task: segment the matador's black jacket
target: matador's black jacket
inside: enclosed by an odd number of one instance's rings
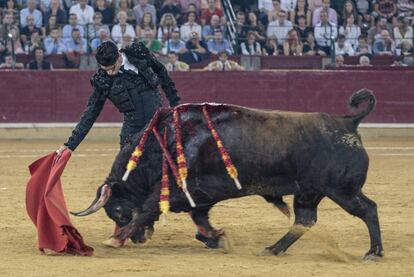
[[[161,99],[158,87],[160,84],[171,106],[178,105],[180,98],[177,93],[174,83],[168,74],[165,68],[149,50],[140,42],[119,50],[125,54],[129,62],[138,69],[138,74],[130,70],[122,70],[116,76],[110,77],[103,69],[99,69],[90,80],[94,90],[88,101],[86,109],[83,113],[80,120],[65,145],[73,151],[81,142],[87,134],[101,111],[107,98],[117,107],[120,112],[124,114],[124,120],[121,132],[120,139],[121,147],[129,140],[131,136],[142,129],[152,117],[155,112],[161,105]]]

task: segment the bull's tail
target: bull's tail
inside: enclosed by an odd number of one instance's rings
[[[366,108],[360,112],[354,115],[350,116],[350,119],[355,123],[353,124],[358,125],[362,119],[368,115],[375,107],[376,103],[376,99],[372,91],[365,88],[364,88],[354,93],[353,93],[348,102],[349,107],[352,108],[358,108],[359,105],[364,102],[368,101],[368,104]]]

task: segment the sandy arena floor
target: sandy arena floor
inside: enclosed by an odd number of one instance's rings
[[[78,257],[54,255],[41,255],[37,249],[36,231],[25,210],[25,188],[29,175],[27,167],[35,159],[52,151],[60,145],[60,141],[0,141],[0,276],[312,276],[414,276],[414,139],[370,139],[364,141],[371,158],[368,180],[364,188],[365,193],[378,204],[385,256],[380,262],[365,262],[360,259],[369,247],[369,239],[366,227],[360,220],[349,215],[328,199],[324,199],[319,208],[318,224],[282,256],[260,256],[261,251],[284,235],[292,223],[278,211],[259,197],[244,198],[220,203],[212,210],[211,221],[217,227],[224,227],[233,240],[234,249],[230,254],[220,250],[210,250],[194,239],[195,228],[187,214],[169,214],[167,227],[158,223],[152,240],[141,246],[130,245],[121,249],[106,248],[100,243],[112,233],[113,224],[102,211],[85,218],[72,218],[75,225],[88,243],[96,249],[93,257]],[[72,158],[64,174],[63,183],[68,209],[77,211],[86,207],[95,196],[96,187],[101,184],[109,171],[118,147],[116,142],[95,142],[85,141]],[[287,199],[291,205],[291,197]]]

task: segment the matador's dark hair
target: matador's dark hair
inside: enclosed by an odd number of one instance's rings
[[[117,48],[116,44],[111,41],[105,41],[97,48],[96,59],[98,63],[99,64],[105,66],[110,66],[116,63],[117,60],[119,56],[118,48]]]

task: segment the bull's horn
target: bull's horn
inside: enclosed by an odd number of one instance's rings
[[[105,184],[101,189],[99,198],[97,197],[87,209],[83,211],[79,212],[71,212],[72,215],[77,216],[86,216],[96,212],[97,211],[105,205],[109,199],[112,193],[111,189],[109,185]]]

